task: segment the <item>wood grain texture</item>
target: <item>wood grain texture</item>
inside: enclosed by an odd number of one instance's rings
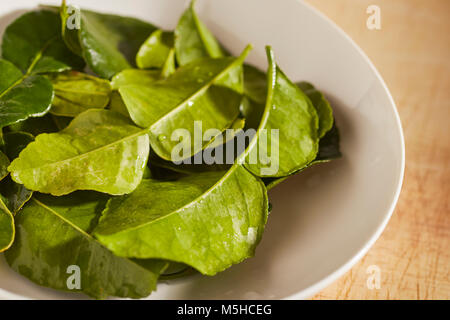
[[[404,184],[397,207],[390,222],[380,238],[366,256],[346,274],[329,287],[313,297],[313,299],[450,299],[450,241],[449,174],[450,150],[449,138],[450,100],[450,0],[307,0],[312,5],[317,8],[334,21],[355,40],[371,59],[384,78],[397,104],[404,130],[406,143],[406,168]],[[381,8],[382,30],[367,30],[366,23],[368,16],[366,10],[369,5],[377,5]],[[381,289],[368,290],[367,283],[367,267],[377,265],[381,271]]]

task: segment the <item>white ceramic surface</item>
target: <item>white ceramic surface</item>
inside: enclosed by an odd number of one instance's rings
[[[334,106],[337,122],[340,129],[343,158],[328,164],[318,165],[290,179],[269,193],[273,207],[263,239],[254,257],[214,277],[197,276],[160,284],[150,299],[298,299],[310,297],[343,274],[365,254],[382,232],[392,213],[400,192],[404,168],[404,145],[401,126],[394,102],[384,82],[370,61],[348,36],[326,18],[306,4],[297,0],[200,0],[197,5],[201,17],[228,49],[237,55],[248,42],[255,46],[249,60],[262,68],[266,68],[264,45],[273,45],[278,63],[292,80],[308,80],[324,91]],[[178,18],[186,6],[186,0],[74,0],[70,2],[99,11],[135,16],[152,22],[164,28],[174,28]],[[82,298],[85,296],[67,294],[39,287],[11,271],[0,256],[0,298]],[[0,32],[19,14],[16,10],[30,8],[46,1],[38,0],[0,1]]]

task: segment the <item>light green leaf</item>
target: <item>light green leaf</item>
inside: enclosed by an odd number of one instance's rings
[[[11,62],[0,59],[0,128],[25,120],[31,117],[39,117],[47,113],[50,108],[53,97],[53,88],[51,82],[45,77],[37,75],[22,74],[20,70],[14,66]]]
[[[173,32],[169,32],[165,31],[159,29],[153,32],[149,38],[144,42],[140,48],[136,57],[136,62],[137,66],[141,69],[145,69],[154,68],[162,69],[168,59],[171,52],[174,46],[174,36]]]
[[[122,87],[129,85],[134,85],[147,86],[151,85],[156,81],[160,79],[161,74],[159,70],[148,70],[130,69],[126,69],[113,77],[111,81],[111,85],[112,89],[117,90]]]
[[[61,20],[58,14],[54,12],[45,10],[39,10],[26,13],[13,22],[7,27],[3,36],[2,47],[2,55],[4,59],[8,60],[17,66],[23,73],[28,74],[55,72],[61,72],[72,68],[79,69],[83,68],[84,62],[70,51],[65,45],[60,33],[61,25]]]
[[[113,91],[111,95],[110,103],[108,108],[112,111],[116,112],[130,119],[131,119],[128,111],[118,91]]]
[[[230,126],[230,127],[226,129],[232,130],[231,134],[226,134],[228,133],[224,132],[219,136],[213,139],[213,141],[208,145],[208,149],[211,148],[216,148],[225,144],[231,140],[235,138],[236,135],[243,131],[246,122],[244,118],[238,117]]]
[[[221,132],[230,126],[238,117],[241,98],[239,94],[224,86],[225,83],[234,89],[242,86],[242,82],[233,83],[231,79],[236,80],[235,76],[231,76],[227,73],[240,68],[251,47],[247,48],[239,58],[204,59],[180,68],[169,78],[145,85],[131,85],[119,87],[119,91],[133,121],[138,125],[149,129],[150,142],[153,150],[163,159],[172,160],[172,149],[177,146],[185,150],[190,150],[190,154],[183,158],[187,158],[203,149],[207,144],[198,144],[192,143],[191,139],[185,139],[181,142],[171,140],[173,132],[178,129],[186,129],[192,138],[196,129],[194,121],[202,121],[202,129],[204,133],[209,129],[217,129]]]
[[[14,219],[13,215],[7,207],[4,202],[4,198],[0,194],[0,253],[5,251],[9,249],[12,245],[14,241],[15,235],[15,228]]]
[[[169,53],[167,59],[164,64],[161,70],[161,78],[166,79],[164,78],[168,78],[171,75],[176,71],[176,65],[175,52],[174,48],[172,48]]]
[[[102,14],[86,10],[81,10],[80,17],[80,28],[71,30],[67,23],[70,16],[64,3],[61,8],[61,12],[63,23],[63,32],[64,38],[69,47],[76,53],[83,56],[88,65],[95,73],[104,78],[110,79],[116,74],[125,69],[132,68],[135,63],[135,57],[141,45],[156,29],[153,25],[134,18],[117,16],[117,15]]]
[[[261,181],[239,165],[235,165],[227,173],[205,173],[187,177],[174,182],[165,182],[146,180],[131,195],[110,199],[94,233],[97,239],[117,255],[127,257],[164,259],[187,264],[207,275],[213,275],[253,255],[256,247],[262,235],[267,218],[268,202],[265,188]]]
[[[180,19],[175,31],[175,50],[178,63],[182,66],[199,59],[207,57],[215,58],[224,57],[225,53],[218,42],[212,34],[198,17],[194,9],[195,1],[192,1],[189,7]]]
[[[308,97],[311,101],[316,109],[319,119],[319,138],[322,138],[327,132],[331,130],[334,120],[333,115],[333,111],[328,101],[324,96],[322,92],[318,91],[313,85],[307,82],[300,82],[296,84]]]
[[[119,195],[131,192],[139,185],[146,165],[149,151],[149,141],[146,132],[134,126],[123,116],[108,110],[91,109],[83,113],[74,119],[68,127],[59,133],[49,134],[41,134],[23,150],[19,157],[11,163],[9,170],[14,181],[20,184],[24,184],[30,190],[53,194],[58,196],[70,193],[76,190],[91,190]]]
[[[246,160],[245,167],[254,174],[263,177],[281,177],[289,175],[307,166],[317,156],[319,139],[317,134],[318,126],[318,117],[315,109],[308,97],[295,85],[290,81],[276,65],[272,50],[268,46],[267,53],[269,61],[268,80],[268,90],[265,109],[256,137],[252,140]],[[268,144],[260,143],[264,134]],[[278,140],[275,138],[278,132]]]
[[[51,78],[55,94],[55,95],[50,112],[56,116],[74,117],[83,112],[89,109],[103,109],[109,104],[111,92],[112,90],[109,81],[74,71],[58,74],[52,77]]]
[[[13,160],[17,158],[22,150],[30,143],[34,140],[34,136],[29,133],[23,132],[17,131],[19,132],[9,132],[4,135],[4,139],[5,143],[4,150],[7,157],[11,160]]]
[[[112,296],[139,298],[149,295],[155,288],[159,273],[164,270],[167,264],[159,261],[145,261],[145,267],[134,261],[115,256],[88,234],[97,221],[98,214],[104,206],[105,198],[96,193],[78,192],[69,196],[56,198],[42,195],[31,200],[16,217],[18,229],[17,238],[15,243],[5,256],[8,263],[13,269],[37,284],[56,289],[74,292],[82,292],[94,298],[102,299]],[[81,289],[69,290],[67,284],[69,275],[68,271],[70,266],[80,267]]]

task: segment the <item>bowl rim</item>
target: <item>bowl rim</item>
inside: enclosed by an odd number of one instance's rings
[[[400,171],[397,180],[396,190],[392,201],[382,221],[377,227],[375,231],[369,236],[369,238],[351,258],[334,271],[315,283],[300,291],[283,298],[282,300],[300,300],[310,298],[315,294],[324,289],[346,273],[358,262],[362,259],[379,238],[386,227],[393,213],[398,201],[401,191],[403,183],[405,168],[405,146],[404,135],[401,120],[394,100],[390,91],[381,75],[373,63],[367,55],[346,32],[327,16],[308,2],[301,0],[294,0],[311,12],[319,17],[332,28],[336,30],[354,49],[356,49],[373,72],[376,78],[381,84],[387,96],[394,114],[400,140],[401,148]]]

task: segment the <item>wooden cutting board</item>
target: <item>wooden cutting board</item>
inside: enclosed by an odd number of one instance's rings
[[[404,184],[397,207],[384,233],[364,258],[346,274],[330,286],[312,298],[315,299],[450,299],[450,209],[449,205],[450,183],[449,163],[450,155],[450,0],[306,0],[337,23],[345,32],[349,34],[371,59],[385,80],[396,102],[402,122],[406,141],[406,170]],[[366,23],[370,15],[366,11],[371,4],[380,7],[381,30],[368,30]],[[368,277],[374,276],[373,270],[380,270],[380,289],[367,287]]]

